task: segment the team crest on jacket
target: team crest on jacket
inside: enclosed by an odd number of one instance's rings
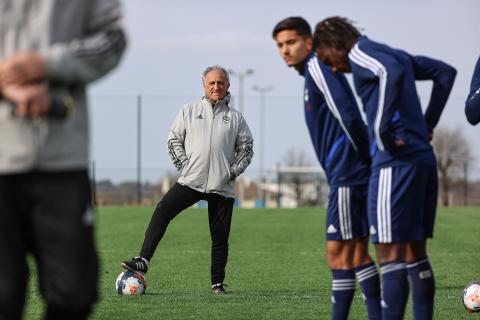
[[[228,115],[224,115],[222,118],[222,119],[225,123],[229,123],[230,121],[230,117]]]
[[[304,98],[305,102],[308,102],[309,98],[308,89],[306,88],[304,92]]]

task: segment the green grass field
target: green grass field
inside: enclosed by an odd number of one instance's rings
[[[230,241],[230,253],[226,279],[230,293],[226,296],[213,296],[210,291],[210,243],[206,209],[190,209],[181,214],[172,222],[151,263],[147,278],[148,287],[146,295],[129,297],[117,295],[114,286],[115,279],[121,271],[120,262],[137,254],[141,245],[144,233],[152,212],[151,208],[103,207],[98,209],[97,234],[98,248],[102,263],[101,274],[101,299],[96,306],[92,319],[253,319],[273,319],[277,320],[294,319],[329,319],[331,277],[325,261],[324,226],[325,210],[316,208],[300,209],[238,209],[234,211]],[[470,208],[439,209],[435,237],[429,244],[429,255],[437,279],[435,319],[479,319],[464,310],[461,300],[464,285],[473,280],[480,279],[480,209]],[[33,274],[31,282],[25,319],[41,319],[43,308]],[[367,319],[358,286],[350,314],[350,319]],[[407,305],[406,319],[411,319],[411,305]]]

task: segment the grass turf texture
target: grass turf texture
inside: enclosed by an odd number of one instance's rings
[[[129,297],[117,295],[114,286],[115,279],[121,271],[120,262],[137,254],[153,208],[102,207],[98,209],[97,230],[97,244],[102,263],[100,282],[101,299],[96,306],[92,319],[293,319],[329,319],[331,306],[330,299],[331,276],[325,262],[325,210],[316,208],[300,209],[235,209],[230,237],[230,253],[226,279],[230,294],[226,296],[212,296],[210,289],[210,242],[206,209],[190,209],[177,216],[170,225],[151,262],[150,268],[146,277],[148,286],[145,295]],[[471,208],[439,209],[436,225],[435,238],[429,242],[429,255],[436,278],[436,305],[434,319],[477,319],[479,315],[467,314],[461,302],[464,285],[480,277],[479,209]],[[25,319],[40,319],[44,308],[36,286],[34,270],[31,278]],[[350,319],[368,319],[358,285],[350,313]],[[405,319],[412,319],[411,305],[409,301]]]

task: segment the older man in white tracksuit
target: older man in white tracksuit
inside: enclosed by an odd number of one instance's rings
[[[208,200],[208,215],[212,242],[211,255],[211,274],[212,292],[217,295],[226,293],[223,282],[228,255],[228,241],[234,201],[234,186],[236,177],[240,175],[250,163],[253,156],[253,139],[249,128],[241,113],[230,107],[229,80],[228,72],[220,66],[213,66],[206,69],[203,74],[205,97],[200,101],[184,105],[175,120],[169,132],[167,144],[169,154],[180,175],[178,181],[166,194],[156,207],[146,232],[140,255],[122,263],[124,269],[147,273],[149,262],[170,221],[182,211],[200,200]]]

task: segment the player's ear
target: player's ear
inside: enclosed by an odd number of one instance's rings
[[[311,37],[307,37],[309,38],[306,38],[306,46],[308,50],[308,51],[312,51],[313,47],[313,39]]]
[[[350,50],[345,49],[341,49],[341,53],[344,60],[344,62],[348,63],[348,55]]]

